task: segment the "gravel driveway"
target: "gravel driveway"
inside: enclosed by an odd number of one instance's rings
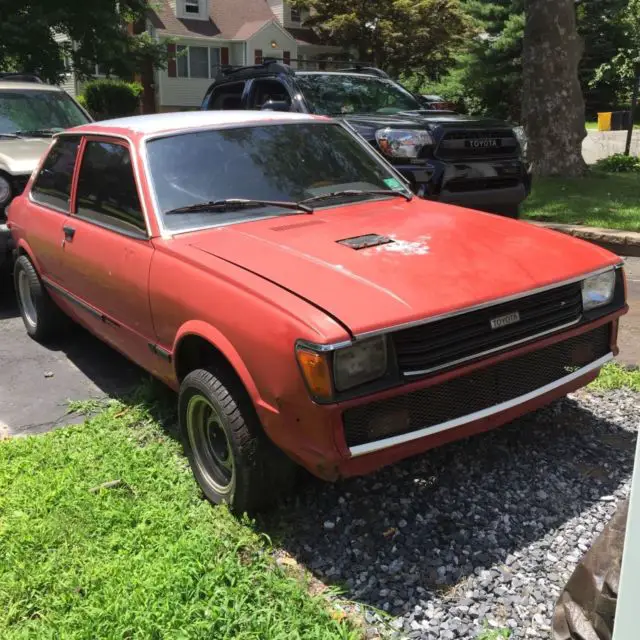
[[[497,431],[455,443],[366,477],[328,486],[311,480],[290,502],[269,516],[264,529],[283,547],[324,582],[342,587],[348,599],[379,608],[397,617],[391,623],[398,637],[437,639],[473,638],[485,627],[510,627],[514,638],[548,638],[554,604],[574,568],[628,492],[640,413],[640,396],[625,390],[595,394],[583,391]],[[382,618],[367,611],[370,637],[376,637]]]

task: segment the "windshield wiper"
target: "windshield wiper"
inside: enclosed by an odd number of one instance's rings
[[[49,129],[20,130],[15,132],[16,135],[22,137],[48,137],[53,135],[58,132],[64,130],[59,128],[53,128]]]
[[[311,197],[304,200],[297,204],[305,205],[314,202],[345,196],[377,195],[392,196],[397,196],[402,197],[409,201],[413,200],[413,194],[404,191],[376,189],[377,190],[345,190],[326,193]]]
[[[302,211],[309,214],[314,212],[312,208],[300,203],[288,201],[266,200],[257,200],[233,198],[197,203],[163,212],[167,215],[194,213],[223,213],[244,208],[250,208],[270,206],[275,206],[298,211]]]

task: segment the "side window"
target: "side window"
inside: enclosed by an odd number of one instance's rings
[[[31,191],[32,197],[36,202],[54,207],[68,213],[72,181],[77,153],[80,141],[80,137],[60,137],[51,148],[36,178]]]
[[[130,154],[128,148],[120,144],[107,142],[87,141],[78,178],[76,215],[115,229],[137,235],[148,235],[139,199]]]
[[[210,98],[208,110],[237,110],[242,109],[242,96],[244,91],[245,83],[243,82],[228,84],[215,88]]]
[[[252,85],[250,103],[250,109],[260,109],[267,101],[285,102],[291,107],[291,98],[287,89],[280,81],[272,79],[263,79],[261,80],[255,80]]]

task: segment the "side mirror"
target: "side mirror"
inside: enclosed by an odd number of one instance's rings
[[[277,101],[269,100],[262,105],[261,110],[264,111],[276,111],[287,112],[291,111],[291,105],[284,101]]]

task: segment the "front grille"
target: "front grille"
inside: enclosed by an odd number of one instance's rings
[[[436,150],[436,156],[445,160],[454,160],[466,158],[475,158],[517,156],[518,150],[518,140],[511,129],[502,130],[474,130],[445,132]]]
[[[520,183],[519,179],[515,178],[483,178],[479,179],[456,179],[446,182],[445,189],[450,192],[457,193],[473,191],[482,191],[492,189],[501,189],[518,187]]]
[[[561,342],[490,366],[460,377],[408,394],[346,410],[343,415],[346,443],[351,447],[441,424],[494,406],[515,399],[556,381],[608,354],[610,350],[610,325],[605,325],[587,333],[573,337]]]
[[[477,310],[396,332],[391,335],[401,373],[426,372],[446,367],[454,363],[534,337],[539,334],[579,321],[582,313],[581,283],[577,282],[508,302]],[[496,329],[491,328],[491,320],[518,312],[520,321]]]

